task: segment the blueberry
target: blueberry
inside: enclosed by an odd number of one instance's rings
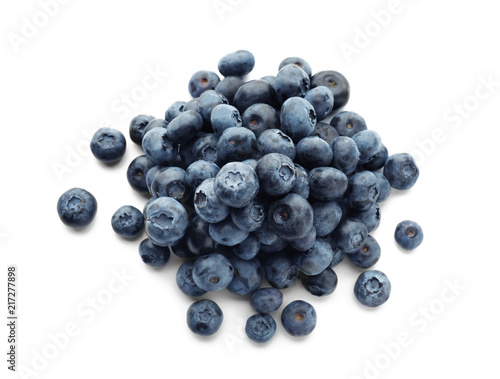
[[[265,214],[265,209],[263,204],[260,199],[254,198],[246,206],[239,208],[233,208],[231,212],[231,217],[236,226],[240,229],[247,232],[252,232],[260,228],[264,222]]]
[[[169,261],[170,255],[170,251],[168,247],[157,246],[152,243],[150,239],[146,238],[140,243],[139,248],[139,253],[141,258],[144,263],[150,266],[157,267],[161,267],[165,265]]]
[[[296,147],[294,143],[290,137],[278,129],[267,129],[261,133],[257,140],[258,150],[264,155],[272,153],[279,153],[287,156],[292,160],[294,160],[296,156]]]
[[[287,194],[294,186],[296,179],[296,175],[295,166],[292,160],[288,157],[282,154],[276,153],[271,153],[265,155],[259,159],[256,169],[256,173],[260,182],[260,188],[266,195],[273,196],[281,196]]]
[[[241,162],[231,162],[222,167],[215,177],[214,182],[214,189],[215,193],[223,203],[231,207],[238,208],[244,207],[254,199],[259,190],[259,182],[256,172],[248,165]]]
[[[319,297],[326,296],[332,294],[335,290],[337,286],[338,280],[336,273],[330,268],[326,268],[326,269],[317,275],[309,276],[301,280],[305,289],[313,295]]]
[[[335,138],[339,136],[338,132],[329,124],[324,122],[317,122],[315,129],[312,135],[317,135],[331,145],[331,143]]]
[[[270,244],[261,244],[260,250],[265,253],[277,253],[283,251],[288,245],[288,241],[287,241],[279,237]]]
[[[352,137],[358,148],[360,154],[359,157],[359,163],[363,165],[369,162],[374,159],[376,155],[380,152],[382,148],[382,144],[380,136],[375,131],[369,130],[365,130],[357,133]]]
[[[349,175],[355,171],[359,161],[359,150],[355,142],[349,137],[344,136],[340,136],[332,140],[331,145],[333,156],[332,162],[332,166],[342,171],[347,175]]]
[[[369,268],[376,264],[380,258],[381,250],[379,245],[375,238],[370,235],[368,235],[366,242],[359,251],[347,255],[350,262],[356,266],[365,269]]]
[[[197,133],[201,131],[203,126],[203,120],[201,116],[198,112],[191,110],[187,110],[189,111],[182,112],[169,123],[166,129],[167,133],[167,138],[175,144],[187,143],[188,142],[195,138]]]
[[[178,153],[178,146],[168,136],[168,129],[162,128],[154,128],[147,132],[144,136],[142,143],[143,150],[150,161],[151,160],[154,164],[171,165],[175,160]]]
[[[198,97],[203,93],[208,90],[213,90],[220,81],[219,76],[215,72],[204,70],[197,72],[193,74],[189,81],[188,88],[190,95],[195,98]]]
[[[319,86],[309,90],[305,95],[305,100],[309,101],[314,108],[317,116],[318,121],[323,120],[329,116],[333,109],[334,103],[334,98],[332,92],[327,87],[323,86]]]
[[[112,163],[116,162],[122,158],[126,149],[126,140],[123,134],[118,130],[111,128],[101,128],[96,131],[91,141],[90,146],[92,154],[99,160],[105,163]]]
[[[299,251],[307,251],[312,248],[316,240],[316,230],[314,226],[310,228],[310,230],[304,237],[290,241],[290,246],[295,249]]]
[[[310,66],[303,58],[297,57],[287,57],[289,58],[285,58],[280,64],[278,70],[282,69],[285,66],[289,64],[293,64],[299,67],[304,70],[304,72],[309,76],[313,75],[312,74],[312,70]]]
[[[269,341],[274,335],[276,331],[277,325],[274,319],[271,315],[267,314],[255,314],[247,319],[245,328],[245,332],[250,339],[255,342],[260,343],[265,343]]]
[[[243,114],[247,108],[256,103],[264,103],[274,107],[277,106],[276,94],[274,88],[265,80],[258,79],[256,80],[252,80],[245,83],[236,91],[233,101],[233,105]]]
[[[233,52],[226,55],[221,58],[218,63],[218,69],[220,73],[224,76],[237,76],[242,77],[247,74],[251,72],[254,67],[255,63],[255,58],[252,53],[246,50],[239,50],[234,52]]]
[[[399,190],[405,190],[411,188],[416,182],[419,176],[419,170],[412,156],[407,153],[400,153],[389,156],[385,163],[384,170],[383,172],[392,187]]]
[[[89,192],[81,188],[72,188],[63,193],[59,198],[57,204],[57,212],[62,222],[67,226],[75,228],[86,226],[94,219],[97,209],[97,202],[94,196]]]
[[[422,243],[423,239],[423,233],[422,229],[419,224],[413,221],[406,220],[399,223],[396,228],[395,233],[395,237],[396,241],[403,249],[408,250],[412,250],[418,247]]]
[[[184,107],[184,111],[192,110],[197,111],[198,107],[198,105],[199,97],[197,97],[192,99],[187,102],[186,103]]]
[[[344,259],[346,254],[339,248],[331,243],[333,254],[333,258],[329,266],[332,269],[340,264]]]
[[[377,201],[380,190],[377,178],[371,171],[362,171],[355,174],[349,178],[348,198],[352,208],[364,210],[369,208]]]
[[[286,240],[295,240],[306,236],[313,225],[313,211],[311,206],[307,200],[297,194],[291,193],[282,198],[275,201],[269,206],[269,211],[268,215],[270,226],[277,236]]]
[[[320,237],[325,237],[331,233],[337,226],[340,222],[342,218],[342,210],[338,203],[334,201],[325,202],[319,201],[315,201],[311,203],[313,211],[313,224],[316,230],[316,234]]]
[[[365,210],[351,209],[350,216],[357,219],[363,223],[366,227],[368,232],[369,233],[377,229],[380,223],[381,217],[381,210],[379,204],[375,203]]]
[[[283,296],[282,292],[278,289],[269,287],[270,288],[262,288],[258,289],[251,294],[250,299],[250,304],[253,309],[258,312],[264,314],[269,314],[279,309],[283,302]]]
[[[177,101],[173,103],[167,108],[167,109],[165,113],[165,121],[170,122],[184,111],[184,108],[186,104],[186,102],[182,101]]]
[[[215,88],[215,90],[226,98],[231,105],[234,99],[234,96],[237,91],[245,82],[243,79],[237,76],[227,76],[219,82]]]
[[[211,223],[216,223],[225,219],[230,213],[230,209],[227,205],[223,203],[215,193],[214,186],[214,178],[210,178],[203,181],[196,189],[194,197],[194,207],[197,214],[205,221]]]
[[[233,106],[226,104],[219,104],[212,110],[211,117],[211,124],[213,129],[216,134],[221,135],[227,128],[234,127],[242,127],[242,120],[239,111]]]
[[[386,200],[390,195],[391,191],[391,186],[388,180],[382,173],[377,171],[373,171],[373,172],[377,179],[379,183],[379,190],[380,188],[379,196],[377,200],[378,202],[382,202]]]
[[[150,121],[144,129],[142,135],[142,140],[144,137],[144,135],[152,129],[157,128],[161,128],[166,129],[169,123],[166,120],[162,119],[154,119]]]
[[[200,300],[192,304],[187,311],[187,323],[190,330],[196,334],[204,336],[214,335],[219,329],[223,320],[223,313],[219,306],[214,301],[207,299]]]
[[[356,219],[352,218],[348,218],[340,223],[338,227],[334,230],[332,235],[334,243],[345,253],[353,253],[359,250],[366,242],[367,237],[368,233],[366,227],[363,223]]]
[[[257,151],[257,141],[255,136],[251,130],[243,127],[232,127],[225,130],[220,137],[217,146],[218,158],[224,162],[238,161],[242,161],[253,157]]]
[[[144,228],[144,220],[142,212],[138,209],[134,207],[129,205],[125,205],[120,207],[113,215],[111,220],[111,224],[114,231],[119,235],[125,238],[133,239],[139,236],[143,232]]]
[[[242,125],[247,128],[253,131],[257,138],[265,131],[269,129],[274,129],[279,127],[279,119],[278,115],[276,111],[271,105],[262,103],[257,103],[252,105],[251,105],[246,109],[242,115]]]
[[[192,254],[193,257],[199,257],[197,256],[208,254],[213,252],[216,244],[210,236],[209,231],[209,223],[202,219],[199,215],[195,215],[195,216],[191,218],[185,237],[185,244],[186,246]]]
[[[230,217],[220,222],[216,223],[211,223],[209,226],[209,233],[213,240],[218,243],[225,246],[234,246],[241,243],[248,237],[249,233],[241,230],[233,223]]]
[[[333,153],[329,144],[318,136],[311,136],[303,138],[299,141],[296,147],[297,154],[296,159],[297,163],[308,169],[312,169],[316,167],[325,167],[330,165],[333,157]]]
[[[317,238],[313,245],[309,250],[295,253],[294,257],[294,261],[300,271],[307,275],[317,275],[328,268],[333,258],[333,251],[329,242],[324,239]]]
[[[127,179],[131,187],[135,190],[144,194],[149,194],[149,190],[146,181],[146,177],[147,173],[155,164],[145,155],[140,155],[133,160],[129,165],[127,171]]]
[[[140,146],[142,143],[143,133],[144,127],[145,129],[149,122],[155,119],[154,116],[148,115],[138,115],[131,120],[129,128],[129,134],[132,141]]]
[[[171,246],[183,237],[189,224],[188,216],[184,206],[174,199],[169,197],[161,197],[152,201],[146,210],[147,216],[145,223],[145,229],[148,236],[155,245],[162,246]]]
[[[265,278],[271,286],[278,289],[282,289],[290,287],[298,281],[298,269],[294,262],[292,257],[287,251],[269,255],[263,266],[263,273]]]
[[[280,119],[281,129],[289,136],[290,136],[295,143],[299,142],[301,139],[310,135],[314,132],[317,120],[315,111],[312,105],[306,100],[300,97],[289,97],[283,104],[281,108]]]
[[[198,257],[198,256],[194,254],[189,250],[184,242],[184,238],[179,239],[176,243],[169,247],[174,255],[175,255],[183,259],[193,259]]]
[[[295,164],[296,178],[295,184],[290,191],[292,193],[296,193],[306,199],[309,197],[310,187],[309,189],[309,184],[308,171],[304,168],[298,164]]]
[[[218,164],[219,160],[217,146],[219,138],[216,134],[211,133],[207,133],[201,135],[196,139],[191,148],[191,152],[193,160],[189,164],[195,161],[200,159],[212,162]]]
[[[260,242],[264,245],[271,245],[277,242],[280,238],[274,233],[269,224],[269,220],[265,218],[263,223],[261,227],[254,231],[255,235],[259,241]]]
[[[277,74],[274,86],[279,102],[282,103],[288,99],[295,96],[304,97],[310,86],[310,79],[308,74],[300,67],[294,64],[287,64],[280,69]]]
[[[240,243],[234,246],[232,251],[234,255],[242,259],[247,260],[251,260],[257,256],[261,248],[261,244],[257,237],[251,232],[246,239]]]
[[[366,122],[363,117],[358,114],[354,112],[348,111],[343,111],[336,114],[335,115],[330,122],[330,125],[334,127],[340,136],[344,136],[351,137],[361,131],[367,130]]]
[[[203,120],[206,125],[211,125],[211,114],[213,110],[217,105],[224,104],[228,104],[227,99],[222,95],[214,90],[205,91],[199,98],[198,101],[197,111],[201,116]]]
[[[174,166],[161,169],[155,176],[151,184],[151,194],[156,197],[166,196],[171,197],[180,202],[184,202],[191,193],[189,188],[185,180],[185,172],[183,169]]]
[[[219,253],[212,253],[210,254],[201,256],[194,261],[192,272],[192,276],[194,281],[198,287],[206,291],[218,291],[226,288],[230,284],[233,279],[234,269],[228,258]]]
[[[317,319],[316,311],[312,305],[302,300],[297,300],[288,304],[283,310],[281,316],[281,321],[284,328],[291,336],[305,336],[310,334],[314,329],[316,327]]]
[[[368,270],[359,275],[354,287],[354,294],[358,301],[362,304],[369,307],[377,307],[383,304],[388,300],[391,290],[391,284],[385,273],[375,270]]]
[[[350,88],[349,83],[345,77],[341,73],[331,70],[326,71],[321,71],[314,74],[311,79],[311,88],[315,88],[319,86],[326,86],[332,93],[335,100],[334,104],[333,109],[339,109],[345,106],[349,100],[350,94]]]
[[[375,171],[383,168],[388,157],[388,151],[385,145],[382,144],[382,146],[379,152],[373,156],[370,160],[362,165],[362,168],[365,170]]]
[[[192,277],[194,261],[193,260],[189,260],[182,263],[179,267],[176,274],[176,282],[179,288],[182,292],[188,296],[197,297],[204,295],[207,291],[203,290],[197,286]]]
[[[267,75],[261,78],[261,79],[266,81],[267,82],[274,88],[276,77],[272,75]]]
[[[318,167],[311,170],[308,175],[310,191],[310,195],[316,199],[322,201],[330,201],[338,199],[344,195],[348,187],[348,180],[345,174],[341,171],[335,168],[329,167]]]
[[[185,174],[185,180],[188,186],[194,189],[198,187],[205,179],[214,178],[220,169],[215,163],[203,160],[197,160],[187,167]]]
[[[246,295],[250,294],[259,288],[262,276],[262,270],[260,261],[256,258],[246,260],[230,254],[229,259],[234,269],[233,279],[232,280],[227,287],[229,292],[239,295]]]

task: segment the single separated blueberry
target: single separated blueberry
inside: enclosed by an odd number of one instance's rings
[[[369,307],[377,307],[385,303],[389,298],[391,290],[391,283],[385,274],[377,270],[368,270],[359,275],[354,287],[354,294],[358,301],[362,304]]]
[[[223,320],[223,313],[219,306],[214,301],[207,299],[201,300],[194,303],[188,308],[187,315],[187,323],[190,330],[196,334],[204,336],[212,335],[217,332],[221,325]]]
[[[93,220],[97,211],[97,202],[94,196],[89,192],[81,188],[72,188],[63,193],[59,198],[57,204],[57,212],[62,222],[67,226],[75,228],[86,226]]]
[[[146,238],[140,243],[139,248],[139,253],[141,258],[144,263],[150,266],[157,267],[161,267],[165,265],[169,261],[170,255],[170,249],[167,247],[163,247],[154,245],[150,239]]]
[[[133,239],[139,236],[143,232],[144,228],[144,220],[142,212],[138,209],[134,207],[129,205],[125,205],[120,207],[113,215],[111,219],[111,224],[114,231],[119,235],[125,238]]]
[[[395,237],[396,241],[403,249],[408,250],[412,250],[418,247],[422,243],[423,239],[423,232],[421,226],[417,223],[410,220],[406,220],[399,223],[396,228],[395,233]]]
[[[259,343],[265,343],[269,341],[274,335],[276,331],[277,325],[274,319],[271,315],[267,314],[262,314],[258,313],[248,318],[246,323],[245,330],[248,337],[253,341]]]
[[[284,328],[291,336],[305,336],[310,334],[315,328],[317,321],[316,311],[312,305],[302,300],[297,300],[288,304],[283,310],[281,316],[281,321]]]
[[[92,154],[99,160],[105,163],[112,163],[116,162],[122,158],[126,149],[126,140],[123,134],[118,130],[111,128],[101,128],[96,131],[91,141],[90,146]]]

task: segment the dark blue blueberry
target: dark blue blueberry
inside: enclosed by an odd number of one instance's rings
[[[363,210],[370,208],[377,200],[379,195],[380,190],[377,178],[371,171],[362,171],[355,174],[349,178],[348,199],[352,208]]]
[[[160,170],[155,176],[151,184],[151,194],[155,197],[167,196],[171,197],[180,202],[184,202],[191,194],[190,189],[185,180],[185,171],[178,167],[168,167]]]
[[[379,170],[383,168],[388,157],[388,151],[385,145],[382,144],[381,150],[376,154],[367,162],[362,165],[363,169],[366,170],[374,171]]]
[[[278,237],[277,239],[270,244],[261,244],[260,250],[265,253],[277,253],[283,251],[288,245],[288,241]]]
[[[269,129],[274,129],[279,127],[279,119],[278,115],[276,111],[271,105],[262,103],[257,103],[248,107],[242,115],[242,125],[247,128],[253,131],[257,138],[265,131]]]
[[[323,86],[319,86],[309,90],[305,95],[305,100],[309,101],[314,108],[316,113],[317,119],[319,121],[323,120],[329,116],[333,109],[334,103],[334,98],[332,92],[327,87]]]
[[[218,155],[217,146],[219,138],[216,134],[212,133],[207,133],[199,136],[193,144],[191,148],[192,160],[193,161],[188,163],[190,164],[195,161],[200,159],[212,162],[218,164],[219,160]]]
[[[150,203],[146,210],[147,216],[145,223],[145,229],[148,236],[155,245],[162,246],[172,246],[184,236],[189,223],[188,216],[184,206],[174,199],[169,197],[160,197]]]
[[[335,245],[331,243],[333,254],[333,258],[329,266],[332,269],[340,264],[344,259],[346,254],[339,248]]]
[[[233,266],[228,258],[219,253],[213,253],[201,256],[195,260],[192,271],[192,276],[194,281],[198,287],[206,291],[218,291],[226,288],[231,282],[233,280],[234,270]]]
[[[258,162],[257,159],[252,158],[248,159],[247,159],[241,162],[244,163],[248,165],[253,169],[255,170]]]
[[[114,231],[119,235],[125,238],[133,239],[141,235],[144,229],[144,220],[142,212],[138,209],[130,205],[126,205],[119,208],[113,215],[111,219],[111,224]]]
[[[287,156],[292,160],[294,160],[296,156],[296,148],[294,143],[291,138],[284,133],[278,129],[269,129],[262,132],[259,137],[257,141],[258,150],[264,155],[272,153],[279,153]]]
[[[377,200],[377,202],[382,202],[386,200],[390,195],[391,191],[391,187],[389,182],[387,178],[380,172],[376,171],[373,171],[374,175],[376,176],[379,183],[379,190],[380,188],[379,196]]]
[[[369,130],[366,130],[358,132],[352,138],[358,147],[359,153],[359,163],[363,165],[369,162],[374,159],[376,155],[380,152],[382,148],[382,144],[380,136],[375,131]]]
[[[346,175],[341,171],[335,168],[329,167],[318,167],[311,170],[308,175],[310,191],[311,196],[318,200],[325,201],[330,201],[338,199],[344,195],[348,187],[348,180]]]
[[[157,267],[161,267],[165,265],[169,261],[170,255],[170,251],[168,247],[157,246],[152,243],[150,239],[146,238],[140,243],[139,248],[139,253],[141,258],[144,263],[150,266]]]
[[[254,198],[246,206],[239,208],[233,208],[231,212],[231,217],[236,226],[243,231],[252,232],[260,228],[264,222],[265,216],[265,209],[263,204],[260,199]]]
[[[333,157],[333,153],[329,144],[318,136],[311,136],[303,138],[299,141],[296,147],[297,154],[296,159],[297,163],[308,169],[312,169],[316,167],[325,167],[330,165]]]
[[[168,129],[162,128],[154,128],[147,132],[144,136],[142,143],[143,150],[150,161],[151,160],[154,164],[171,165],[175,160],[178,153],[178,146],[168,136]]]
[[[264,314],[269,314],[279,309],[283,302],[283,294],[279,289],[275,288],[260,288],[253,292],[250,297],[250,304],[253,309],[258,312]]]
[[[197,297],[204,295],[207,291],[203,290],[197,286],[193,279],[193,270],[194,260],[189,260],[182,263],[179,267],[176,274],[176,282],[179,288],[182,292],[188,296]]]
[[[209,233],[213,240],[218,243],[225,246],[234,246],[241,243],[248,237],[249,233],[241,230],[233,223],[230,217],[220,222],[216,223],[211,223],[209,226]]]
[[[314,132],[317,120],[315,111],[312,105],[306,100],[300,97],[291,97],[282,104],[280,116],[280,122],[282,130],[297,144],[301,139],[310,135]]]
[[[180,114],[169,123],[166,129],[168,139],[175,144],[181,144],[186,143],[196,138],[197,133],[201,131],[203,126],[203,120],[201,116],[198,112],[192,110],[188,110]]]
[[[311,249],[313,247],[316,240],[316,230],[314,226],[313,226],[309,232],[304,237],[290,241],[290,246],[295,249],[299,251],[307,251]]]
[[[351,137],[361,131],[367,130],[367,126],[365,121],[363,117],[358,114],[354,112],[348,111],[343,111],[336,114],[335,115],[330,122],[330,125],[334,127],[340,136],[344,136]]]
[[[231,105],[234,99],[234,96],[237,91],[245,82],[243,79],[237,76],[227,76],[219,82],[215,88],[215,90],[226,98]]]
[[[194,207],[197,214],[205,221],[211,223],[216,223],[225,219],[230,213],[230,209],[227,205],[223,203],[215,193],[214,186],[214,178],[210,178],[203,181],[196,189],[194,197]]]
[[[227,129],[231,127],[242,127],[242,120],[239,111],[235,107],[228,104],[219,104],[212,110],[211,117],[211,124],[213,129],[216,134],[220,135]]]
[[[282,103],[288,99],[295,96],[304,97],[306,93],[310,88],[310,79],[308,74],[300,67],[294,64],[287,64],[278,71],[274,85],[274,87],[279,102]]]
[[[222,95],[214,90],[206,91],[199,97],[197,111],[201,116],[203,120],[206,125],[211,125],[211,114],[213,110],[217,105],[224,104],[228,104],[227,99]]]
[[[227,287],[229,292],[239,295],[248,295],[252,293],[260,287],[262,275],[262,270],[260,260],[256,258],[249,259],[249,261],[230,254],[229,259],[234,269],[233,279]]]
[[[351,254],[347,254],[349,261],[358,267],[365,269],[369,268],[376,264],[380,258],[381,254],[381,250],[379,245],[375,238],[370,235],[368,235],[366,243],[362,246],[360,250],[356,252]]]
[[[290,191],[292,193],[296,193],[305,198],[306,200],[309,196],[310,189],[309,186],[309,182],[308,171],[300,165],[295,164],[296,178],[295,184]]]
[[[146,184],[150,193],[152,193],[151,186],[152,183],[156,175],[162,170],[166,168],[166,166],[158,165],[156,165],[151,168],[150,168],[146,174]]]
[[[324,122],[317,122],[315,129],[312,135],[316,135],[323,139],[328,143],[331,145],[332,140],[339,136],[338,132],[329,124]]]
[[[289,58],[285,58],[280,64],[278,70],[282,69],[285,66],[289,64],[293,64],[299,67],[304,70],[304,72],[309,76],[313,75],[312,74],[312,70],[310,66],[303,58],[297,57],[287,57]]]
[[[277,325],[274,319],[271,315],[267,314],[262,314],[258,313],[248,318],[246,323],[245,330],[246,335],[247,334],[248,338],[255,342],[260,343],[266,343],[274,336],[276,331]]]
[[[350,137],[342,136],[336,138],[332,140],[331,145],[333,156],[332,162],[332,166],[342,171],[347,175],[349,175],[355,171],[359,161],[359,151],[357,145]]]
[[[269,211],[268,215],[270,226],[277,236],[286,240],[293,240],[305,237],[311,229],[313,225],[313,211],[311,206],[308,201],[298,194],[291,193],[282,198],[275,201],[269,206]]]
[[[345,77],[341,73],[331,70],[326,71],[321,71],[314,74],[311,79],[311,88],[315,88],[319,86],[324,86],[328,88],[332,93],[335,100],[334,104],[333,109],[339,109],[345,106],[349,100],[350,94],[350,87],[349,83]]]
[[[316,311],[312,305],[302,300],[297,300],[288,304],[283,310],[281,316],[281,321],[284,328],[291,336],[305,336],[310,334],[314,329],[316,327],[317,319]]]
[[[197,111],[198,107],[198,103],[199,97],[197,97],[192,99],[187,102],[186,103],[184,107],[184,111],[192,110]]]
[[[165,121],[170,122],[179,115],[184,112],[184,107],[185,109],[186,102],[182,101],[177,101],[173,103],[167,108],[167,109],[165,113]]]
[[[170,248],[173,254],[183,259],[193,259],[198,257],[198,256],[194,254],[189,250],[184,242],[184,237],[174,244],[175,245],[170,246]]]
[[[220,169],[215,163],[203,160],[198,160],[189,165],[186,170],[185,176],[185,180],[188,186],[194,189],[196,189],[205,179],[214,178]]]
[[[312,248],[306,251],[294,253],[294,261],[300,271],[307,275],[317,275],[328,268],[333,258],[333,251],[330,244],[327,240],[321,238],[317,238]]]
[[[213,301],[205,298],[204,300],[200,300],[192,304],[187,311],[187,323],[190,330],[196,334],[203,336],[207,336],[215,334],[219,329],[223,320],[223,313],[219,306]]]
[[[252,259],[256,257],[260,250],[261,244],[257,237],[251,232],[246,239],[240,243],[234,246],[232,251],[234,255],[242,259],[247,260]]]
[[[267,82],[274,88],[276,77],[272,75],[268,75],[261,78],[261,79],[266,81]]]
[[[348,254],[353,253],[359,250],[366,242],[368,234],[366,227],[363,223],[356,219],[352,218],[347,219],[342,221],[332,233],[332,240],[343,252]]]
[[[369,307],[377,307],[385,303],[389,298],[391,290],[391,283],[385,274],[377,270],[368,270],[359,275],[354,287],[354,294],[358,301],[362,304]]]
[[[252,80],[245,83],[238,89],[234,96],[233,105],[243,114],[247,108],[256,103],[264,103],[276,107],[277,105],[276,94],[273,87],[265,80],[258,79],[256,80]]]
[[[152,129],[157,128],[161,128],[165,129],[168,127],[168,123],[166,120],[160,119],[154,119],[150,121],[144,129],[143,132],[143,137],[144,139],[144,135]]]
[[[319,201],[315,201],[311,203],[313,211],[313,224],[316,230],[316,234],[320,237],[325,237],[333,231],[337,226],[342,218],[342,210],[338,203],[334,201],[325,202]]]
[[[197,72],[193,74],[189,81],[188,88],[190,95],[195,98],[198,97],[203,93],[208,90],[213,90],[220,81],[219,77],[216,73],[212,71],[203,70]]]
[[[298,269],[293,260],[293,256],[285,251],[283,252],[279,252],[275,254],[270,254],[265,261],[263,265],[263,270],[264,276],[271,286],[275,288],[282,289],[290,287],[298,281]]]
[[[138,145],[142,145],[143,131],[151,120],[155,119],[155,117],[150,115],[138,115],[131,120],[129,127],[129,134],[132,141]]]
[[[396,241],[403,249],[408,250],[412,250],[418,247],[422,243],[423,239],[423,233],[422,229],[418,223],[408,220],[406,220],[399,223],[396,228],[395,233],[395,237]]]
[[[416,182],[419,176],[419,170],[413,157],[407,153],[399,153],[389,156],[385,163],[384,170],[383,172],[392,187],[399,190],[405,190],[411,188]]]
[[[366,226],[368,233],[369,233],[377,229],[380,223],[381,217],[381,211],[378,203],[375,203],[365,210],[351,209],[350,216],[357,219],[362,222]]]
[[[140,155],[133,160],[129,165],[127,171],[127,179],[131,187],[135,190],[144,194],[149,194],[149,189],[146,182],[146,177],[147,173],[155,164],[145,155]]]
[[[111,128],[101,128],[96,131],[91,141],[90,146],[92,154],[99,160],[105,163],[112,163],[116,162],[122,158],[126,149],[126,140],[123,134],[118,130]]]
[[[220,137],[217,146],[218,158],[224,162],[238,161],[242,161],[253,157],[257,151],[257,141],[255,136],[251,130],[243,127],[232,127],[225,130]]]
[[[335,290],[337,286],[338,280],[336,273],[330,268],[326,268],[326,269],[317,275],[309,276],[301,280],[305,289],[313,295],[319,297],[326,296],[332,294]]]
[[[271,245],[275,243],[280,239],[274,232],[271,228],[269,224],[269,220],[265,218],[263,223],[261,227],[259,229],[255,230],[255,235],[259,241],[260,242],[264,245]]]
[[[97,211],[97,202],[94,196],[89,192],[81,188],[72,188],[63,193],[59,198],[57,204],[57,212],[62,222],[67,226],[76,228],[88,225],[94,218]]]
[[[296,175],[295,166],[292,160],[288,157],[282,154],[276,153],[271,153],[265,155],[259,159],[256,169],[256,173],[260,182],[260,187],[265,194],[271,196],[281,196],[287,194],[294,186],[296,179]]]
[[[254,67],[255,63],[255,58],[252,53],[246,50],[240,50],[227,54],[220,59],[218,63],[218,69],[220,73],[224,76],[237,76],[242,77],[247,74],[251,72]]]
[[[204,221],[200,216],[196,215],[191,218],[185,237],[185,244],[194,257],[196,257],[207,254],[213,252],[216,245],[209,233],[209,222]]]
[[[254,170],[247,164],[240,162],[231,162],[222,167],[215,177],[214,184],[214,190],[216,194],[222,202],[231,207],[238,208],[244,207],[254,199],[259,190],[259,180]]]

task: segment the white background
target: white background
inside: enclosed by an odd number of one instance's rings
[[[40,2],[2,2],[0,16],[2,29],[0,87],[2,109],[0,146],[2,169],[0,208],[1,314],[6,314],[6,273],[9,263],[18,266],[18,369],[24,366],[24,377],[51,378],[111,377],[116,378],[213,377],[228,378],[273,377],[390,378],[490,377],[498,372],[498,235],[498,164],[500,63],[498,11],[491,0],[461,1],[400,0],[396,1],[186,1],[70,1],[44,11]],[[216,71],[219,57],[237,49],[248,49],[256,56],[256,66],[249,79],[276,74],[281,59],[296,55],[308,60],[314,72],[330,69],[342,72],[351,83],[351,100],[345,109],[360,113],[380,135],[391,153],[412,152],[420,161],[421,177],[409,192],[395,194],[382,206],[382,224],[373,234],[382,246],[382,257],[375,267],[389,275],[393,289],[389,302],[375,311],[357,304],[352,289],[359,270],[345,262],[335,270],[339,278],[338,289],[328,298],[314,298],[299,285],[284,291],[286,303],[299,298],[311,302],[318,312],[318,328],[308,337],[299,339],[288,336],[279,323],[276,337],[266,346],[257,346],[245,337],[241,324],[253,313],[247,301],[225,292],[207,295],[218,302],[226,316],[220,331],[211,338],[198,338],[187,329],[184,315],[191,301],[176,288],[175,275],[180,259],[173,256],[167,266],[157,271],[143,264],[136,250],[140,241],[126,241],[115,235],[109,223],[112,213],[126,203],[142,209],[145,199],[129,188],[124,170],[141,149],[129,141],[123,161],[111,169],[99,163],[88,151],[88,134],[108,122],[127,135],[130,118],[143,112],[160,118],[171,102],[190,99],[186,86],[192,73],[203,68]],[[59,194],[76,185],[95,194],[100,208],[89,228],[75,233],[60,222],[55,208]],[[426,235],[423,244],[411,254],[399,249],[392,238],[396,224],[405,218],[420,222]],[[4,353],[7,349],[7,327],[0,328],[1,378],[7,371]],[[138,89],[152,69],[161,72],[152,90]],[[136,102],[124,108],[123,97],[133,94]],[[93,298],[100,298],[98,313],[89,305]],[[122,282],[115,281],[116,273],[126,273]],[[117,292],[108,298],[110,284]],[[350,44],[352,56],[343,51]]]

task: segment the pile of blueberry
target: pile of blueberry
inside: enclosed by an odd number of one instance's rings
[[[247,81],[243,78],[254,68],[255,58],[249,51],[240,50],[221,57],[218,66],[222,81],[217,73],[210,71],[197,71],[188,82],[192,100],[174,102],[166,111],[164,120],[147,115],[136,116],[130,123],[130,139],[145,151],[130,163],[126,174],[131,187],[149,197],[143,211],[131,206],[122,206],[112,217],[111,223],[115,232],[126,238],[136,238],[145,231],[148,237],[139,244],[139,253],[144,263],[157,267],[165,265],[172,253],[184,259],[176,274],[177,285],[183,293],[194,298],[225,289],[235,294],[249,296],[251,305],[257,313],[248,319],[245,330],[249,338],[260,343],[268,341],[276,332],[276,323],[271,313],[279,309],[283,301],[282,290],[299,282],[314,296],[328,296],[337,288],[337,276],[333,270],[346,256],[351,263],[363,269],[370,269],[378,260],[382,251],[376,240],[369,234],[379,226],[381,215],[379,204],[389,197],[391,189],[406,190],[414,185],[420,172],[411,155],[404,153],[390,155],[376,132],[368,129],[365,120],[353,111],[338,111],[347,104],[350,94],[349,82],[337,71],[323,71],[313,74],[308,63],[297,56],[283,60],[276,75]],[[96,199],[84,189],[74,188],[61,195],[58,204],[58,212],[62,221],[69,226],[80,227],[92,221],[97,209]],[[355,296],[364,306],[375,307],[387,302],[392,285],[384,273],[376,270],[365,270],[357,279],[354,289]],[[203,299],[193,303],[187,311],[187,324],[193,332],[202,335],[213,335],[222,324],[223,312],[213,300]],[[282,325],[289,334],[302,337],[312,332],[316,324],[316,313],[313,305],[297,299],[285,306],[281,314]],[[126,140],[121,132],[107,127],[97,131],[91,142],[91,150],[96,158],[107,163],[117,162],[125,154]],[[396,227],[395,238],[404,249],[412,250],[422,242],[423,234],[419,225],[411,221],[404,221]]]

